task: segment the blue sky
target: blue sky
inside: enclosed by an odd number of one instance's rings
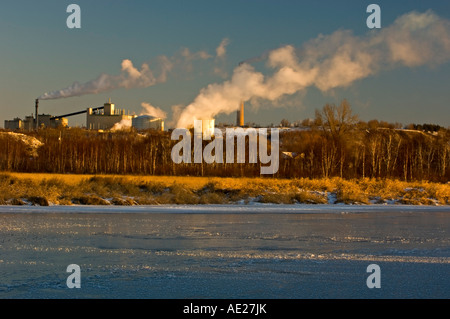
[[[298,47],[321,34],[327,35],[341,29],[350,30],[356,35],[363,35],[369,32],[366,23],[366,6],[371,3],[379,4],[382,11],[382,28],[389,26],[398,16],[415,10],[422,13],[431,8],[441,18],[450,19],[450,3],[446,1],[349,1],[270,1],[266,0],[226,1],[170,1],[73,0],[69,1],[45,0],[37,1],[1,1],[0,20],[1,61],[0,66],[0,127],[4,120],[29,115],[34,112],[34,99],[43,93],[67,87],[76,81],[83,83],[96,78],[102,73],[119,75],[122,60],[129,59],[138,67],[163,55],[170,57],[178,54],[182,48],[187,48],[192,52],[205,51],[214,56],[216,48],[225,37],[230,40],[222,66],[229,76],[240,61],[259,56],[264,52],[288,45]],[[390,122],[413,123],[433,123],[450,127],[450,63],[446,62],[435,67],[420,66],[412,68],[400,67],[390,70],[384,70],[353,83],[349,86],[324,93],[313,87],[278,102],[261,101],[258,107],[250,105],[246,108],[246,120],[264,125],[278,123],[284,118],[293,121],[313,117],[315,109],[320,108],[326,103],[338,103],[344,98],[348,99],[354,111],[363,120],[379,119]],[[172,105],[189,105],[203,88],[211,83],[221,83],[229,78],[212,73],[214,57],[207,61],[193,61],[192,71],[169,74],[167,81],[149,87],[128,89],[122,88],[108,92],[61,99],[41,101],[40,112],[56,115],[82,110],[90,106],[100,106],[110,97],[118,107],[140,114],[142,101],[166,110],[170,119]],[[81,6],[81,29],[68,29],[66,8],[71,2]],[[84,116],[69,117],[69,125],[84,125]],[[218,115],[216,121],[234,122],[235,115]],[[254,66],[265,72],[264,64]]]

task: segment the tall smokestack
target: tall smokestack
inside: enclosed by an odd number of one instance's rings
[[[242,101],[241,104],[239,114],[239,126],[243,127],[244,125],[244,101]]]
[[[236,111],[236,126],[238,126],[243,127],[244,125],[244,103],[245,102],[241,101],[240,109]],[[238,64],[239,67],[246,62],[243,61]]]
[[[236,111],[236,126],[238,126],[243,127],[244,125],[244,103],[245,102],[241,101],[240,109]]]
[[[36,99],[35,102],[35,125],[36,131],[39,127],[39,118],[38,113],[39,99]]]

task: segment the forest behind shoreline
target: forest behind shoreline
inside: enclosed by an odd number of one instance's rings
[[[343,100],[340,105],[328,104],[316,112],[315,119],[306,123],[300,127],[280,130],[280,159],[278,173],[264,177],[287,178],[309,178],[313,179],[338,177],[344,179],[385,178],[406,181],[428,181],[444,183],[450,181],[450,130],[432,125],[410,125],[411,129],[399,128],[399,124],[391,124],[375,120],[367,122],[360,121],[353,113],[347,101]],[[247,163],[237,164],[223,163],[175,164],[171,157],[171,149],[178,141],[171,140],[170,132],[148,131],[138,132],[133,129],[101,132],[87,130],[80,128],[63,128],[57,129],[45,128],[37,131],[25,132],[0,131],[0,171],[9,172],[79,174],[101,174],[234,177],[261,177],[260,170],[261,163]],[[203,141],[203,147],[210,141]]]

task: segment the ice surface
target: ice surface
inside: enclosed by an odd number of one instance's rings
[[[129,207],[107,206],[0,207],[0,298],[450,298],[450,212],[448,207],[367,205],[260,205],[138,206]],[[372,263],[378,264],[382,272],[382,288],[378,290],[366,288],[367,266]],[[81,289],[68,289],[66,267],[73,263],[80,265],[82,272]]]

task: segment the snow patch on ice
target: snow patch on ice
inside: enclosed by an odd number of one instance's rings
[[[337,200],[337,196],[336,192],[328,192],[327,197],[328,204],[336,204]]]

